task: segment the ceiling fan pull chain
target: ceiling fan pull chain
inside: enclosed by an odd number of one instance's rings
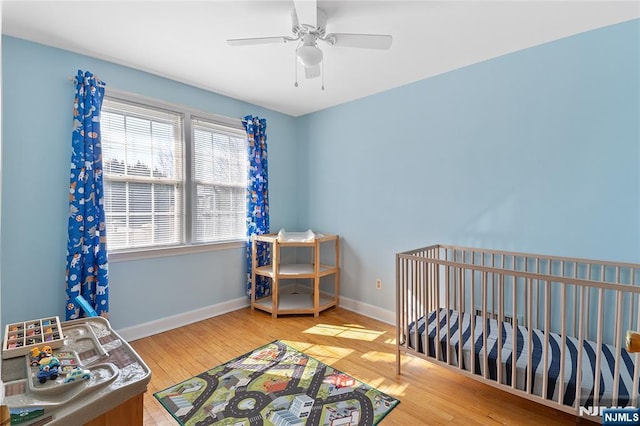
[[[324,68],[324,59],[322,62],[322,77],[321,75],[322,80],[322,84],[321,88],[323,92],[325,90],[324,83],[324,73],[325,75]]]

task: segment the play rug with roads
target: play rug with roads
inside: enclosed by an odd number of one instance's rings
[[[275,341],[160,392],[153,394],[181,425],[259,425],[266,424],[289,425],[375,425],[381,420],[397,405],[399,401],[279,341]]]

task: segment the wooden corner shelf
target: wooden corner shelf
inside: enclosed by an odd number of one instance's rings
[[[251,308],[271,313],[275,319],[278,315],[293,314],[312,314],[317,318],[320,312],[338,305],[339,295],[339,235],[327,235],[317,236],[311,241],[281,241],[276,233],[252,236]],[[311,249],[311,263],[300,263],[280,264],[281,248],[304,247]],[[271,243],[272,263],[264,266],[257,266],[257,242]],[[255,295],[256,280],[257,275],[267,277],[271,282],[271,295],[256,299]],[[334,245],[335,259],[333,264],[325,264],[320,262],[320,253],[322,245]],[[333,294],[320,294],[320,278],[333,275]],[[284,280],[310,280],[312,285],[300,287],[298,283],[293,286],[282,285]]]

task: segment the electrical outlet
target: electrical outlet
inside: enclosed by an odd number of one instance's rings
[[[376,287],[377,289],[381,289],[382,287],[382,283],[381,279],[376,279]]]

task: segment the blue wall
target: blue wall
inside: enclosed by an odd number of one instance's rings
[[[72,107],[75,86],[67,79],[74,76],[79,68],[96,73],[110,87],[231,117],[242,117],[248,114],[258,115],[267,119],[270,157],[270,195],[272,227],[276,230],[283,226],[293,227],[297,224],[296,170],[289,166],[297,160],[296,120],[292,117],[129,68],[6,36],[2,38],[3,94],[3,157],[2,224],[0,269],[2,286],[2,323],[54,315],[64,315],[64,280],[66,253],[66,240]],[[117,329],[131,326],[235,299],[244,296],[244,249],[230,249],[210,252],[152,259],[110,263],[111,324]]]
[[[640,21],[635,20],[511,54],[306,116],[297,119],[125,67],[9,37],[3,37],[3,161],[1,265],[2,323],[63,313],[68,173],[73,85],[67,80],[79,68],[94,71],[111,87],[228,116],[260,115],[268,119],[272,230],[282,227],[336,232],[342,236],[341,295],[384,309],[393,310],[394,253],[438,242],[581,257],[640,262],[640,149]],[[242,297],[244,280],[244,252],[238,249],[111,264],[111,321],[116,330]],[[375,290],[375,278],[383,279],[383,290]]]
[[[623,261],[640,262],[639,159],[640,123],[640,21],[636,20],[538,46],[305,116],[297,123],[306,145],[300,148],[301,161],[308,169],[301,190],[300,226],[341,234],[342,240],[341,295],[392,311],[394,307],[394,253],[437,243]],[[375,290],[375,278],[383,279],[383,290]]]

